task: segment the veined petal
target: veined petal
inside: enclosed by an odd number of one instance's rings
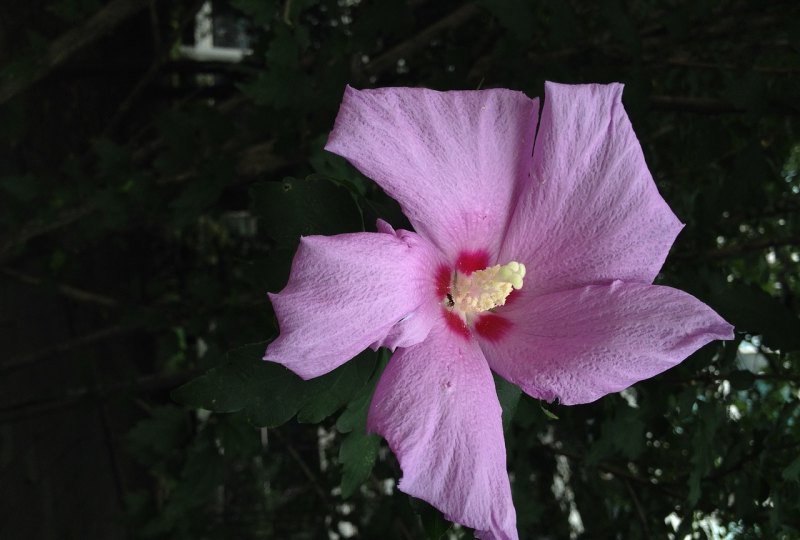
[[[534,397],[550,401],[557,399],[568,405],[590,402],[667,370],[710,341],[733,339],[733,328],[710,308],[687,293],[668,287],[616,281],[609,285],[595,285],[537,296],[522,292],[512,305],[503,308],[503,315],[513,322],[513,328],[498,341],[482,340],[481,346],[493,370]]]
[[[390,334],[393,343],[408,345],[424,340],[434,320],[429,309],[422,309],[426,303],[436,303],[434,268],[439,264],[439,254],[428,241],[416,234],[401,230],[396,233],[355,233],[329,237],[319,236],[303,237],[294,259],[288,284],[281,292],[270,296],[280,327],[280,336],[268,346],[265,358],[282,364],[306,379],[327,373],[359,353],[371,344],[382,341]],[[414,327],[394,328],[401,320],[414,318]]]
[[[509,540],[517,538],[515,513],[512,502],[508,477],[500,407],[489,367],[474,340],[461,339],[436,324],[424,342],[412,347],[401,349],[393,355],[377,386],[369,411],[368,428],[385,437],[400,463],[403,473],[398,489],[428,502],[443,512],[448,519],[475,529],[480,538]]]
[[[566,85],[547,83],[541,122],[535,144],[530,189],[524,194],[515,210],[500,259],[517,260],[527,265],[526,289],[543,292],[615,280],[652,283],[682,225],[660,195],[645,162],[641,148],[621,103],[622,85]]]
[[[424,302],[422,305],[399,321],[393,326],[384,338],[372,344],[371,347],[376,350],[380,347],[385,347],[393,351],[399,347],[406,347],[414,345],[421,342],[428,336],[431,326],[433,320],[441,316],[441,307],[439,303],[435,302]]]
[[[495,257],[510,215],[510,209],[528,175],[539,103],[518,92],[503,89],[442,92],[418,88],[389,88],[359,91],[348,86],[326,149],[344,157],[398,201],[417,232],[430,239],[453,261],[459,252],[488,249]]]

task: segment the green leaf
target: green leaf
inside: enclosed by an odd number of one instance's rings
[[[262,360],[266,345],[266,341],[249,345],[230,351],[225,362],[221,366],[214,368],[205,374],[173,391],[172,396],[175,401],[193,407],[205,409],[220,413],[243,411],[250,422],[259,427],[274,427],[282,424],[292,417],[305,402],[304,381],[282,365]]]
[[[763,336],[765,345],[786,352],[800,350],[800,319],[780,301],[758,288],[739,283],[727,285],[717,285],[712,288],[711,305],[739,331],[744,331]]]
[[[360,211],[348,190],[323,179],[299,179],[287,178],[280,182],[267,182],[254,187],[251,193],[253,211],[260,219],[261,227],[277,244],[279,248],[295,248],[301,236],[314,234],[329,235],[364,230]]]
[[[508,30],[518,41],[526,43],[530,41],[532,37],[530,30],[536,23],[536,13],[534,9],[534,4],[525,0],[483,0],[481,3],[497,20],[501,26]]]
[[[514,417],[521,395],[521,389],[517,386],[494,374],[493,375],[497,396],[502,408],[502,422],[504,431],[507,431]]]
[[[794,482],[800,482],[800,457],[797,457],[784,469],[781,476],[784,480]]]
[[[692,465],[689,477],[689,492],[688,499],[690,504],[694,505],[699,501],[701,494],[701,482],[704,476],[712,469],[716,455],[717,432],[725,417],[716,407],[708,403],[698,402],[698,422],[692,440],[692,447],[694,452],[690,460]]]
[[[602,423],[602,434],[596,443],[592,445],[587,455],[587,462],[596,463],[603,459],[616,453],[621,454],[631,461],[635,459],[644,451],[645,439],[645,424],[641,417],[641,411],[626,404],[620,404],[614,411],[613,415]]]
[[[228,458],[234,457],[242,457],[246,459],[257,456],[262,449],[261,442],[257,429],[241,414],[230,414],[220,416],[215,426],[215,433],[218,446]]]
[[[203,169],[199,179],[186,185],[180,194],[171,203],[175,225],[179,227],[194,222],[203,211],[217,201],[225,189],[231,182],[232,168],[229,162],[223,158],[206,159],[203,165]]]
[[[359,428],[366,426],[366,417],[374,386],[372,386],[369,392],[365,391],[361,392],[354,400],[349,403],[347,407],[338,418],[336,425],[337,430],[341,433],[349,433]]]
[[[347,403],[364,385],[375,366],[375,352],[367,351],[324,376],[308,381],[303,380],[282,365],[262,360],[267,342],[260,342],[232,350],[223,364],[177,389],[171,394],[174,400],[188,406],[205,409],[220,413],[229,413],[243,411],[249,422],[258,427],[274,427],[284,423],[300,411],[299,420],[305,422],[319,422]]]
[[[318,423],[335,412],[349,402],[364,385],[374,370],[376,364],[377,356],[375,352],[368,349],[332,372],[322,377],[309,381],[308,400],[298,414],[298,421],[308,423]]]
[[[339,453],[339,460],[342,465],[342,475],[341,490],[343,498],[349,498],[369,476],[374,466],[380,443],[380,438],[375,435],[369,435],[353,432],[342,440]]]
[[[176,486],[164,511],[165,514],[170,515],[176,520],[189,509],[203,505],[208,500],[215,489],[222,483],[225,473],[225,466],[224,457],[219,451],[213,441],[208,440],[209,436],[199,438],[193,446],[188,449],[188,455],[181,474],[181,481]]]
[[[343,439],[340,447],[339,460],[342,467],[342,476],[341,491],[344,498],[350,497],[369,476],[376,460],[380,439],[375,435],[366,433],[367,414],[374,390],[388,360],[388,354],[381,354],[382,357],[368,384],[364,386],[359,394],[348,406],[338,419],[336,425],[338,432],[347,434]]]
[[[426,540],[440,540],[445,537],[448,531],[452,528],[452,524],[443,517],[442,513],[432,506],[419,499],[411,499],[410,502],[412,507],[419,517]]]
[[[343,438],[340,448],[339,461],[342,467],[342,476],[341,489],[343,498],[349,498],[369,476],[376,460],[380,439],[375,435],[366,434],[366,423],[368,410],[374,389],[374,385],[370,385],[369,391],[362,392],[359,397],[350,404],[337,421],[337,428],[340,432],[348,434]]]
[[[546,417],[553,420],[559,420],[559,417],[552,412],[546,408],[540,403],[540,407],[541,411],[545,414]]]
[[[118,145],[109,139],[101,138],[92,141],[92,147],[97,157],[99,172],[105,176],[112,177],[128,171],[130,158],[130,150],[126,147]]]
[[[164,459],[182,445],[189,435],[189,426],[186,411],[176,406],[168,405],[152,408],[152,417],[140,421],[128,432],[127,437],[128,448],[132,455],[143,463],[153,463]]]

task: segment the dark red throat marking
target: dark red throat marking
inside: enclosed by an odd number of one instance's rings
[[[461,251],[456,262],[456,269],[466,276],[476,271],[485,269],[489,263],[489,254],[484,250],[478,250],[474,251]]]
[[[457,334],[467,339],[470,337],[470,332],[462,318],[454,312],[443,308],[442,310],[444,318],[448,328]]]
[[[451,271],[446,265],[442,265],[437,269],[436,278],[436,293],[438,298],[441,299],[445,298],[450,291],[451,281]]]
[[[475,322],[474,327],[475,332],[482,337],[490,341],[499,341],[510,330],[512,323],[502,316],[490,313],[486,313],[479,316]]]

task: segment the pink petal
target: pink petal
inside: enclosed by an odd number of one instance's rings
[[[423,341],[429,334],[433,320],[438,316],[442,308],[437,302],[425,302],[421,306],[399,321],[392,327],[387,335],[382,339],[372,344],[371,347],[376,350],[380,347],[386,347],[393,351],[399,347],[406,347],[414,345]]]
[[[495,256],[508,221],[512,204],[529,169],[539,102],[519,92],[502,89],[475,91],[440,92],[417,88],[389,88],[359,91],[348,86],[326,149],[346,158],[398,201],[417,232],[430,239],[452,260],[460,251],[489,250]]]
[[[566,86],[547,82],[541,125],[536,139],[530,189],[517,205],[499,261],[516,260],[527,264],[525,287],[529,290],[552,291],[616,279],[651,283],[661,267],[672,244],[682,225],[660,195],[647,168],[641,148],[621,103],[622,84]]]
[[[412,345],[425,339],[437,312],[430,307],[437,302],[434,269],[440,264],[439,254],[429,242],[416,234],[401,230],[396,233],[355,233],[329,237],[319,236],[304,237],[295,256],[288,284],[281,292],[270,296],[280,327],[280,336],[268,346],[265,358],[282,364],[307,379],[329,372],[362,351],[371,344],[389,339],[389,345]]]
[[[376,389],[369,411],[368,429],[385,437],[399,461],[404,473],[398,488],[437,507],[449,519],[475,529],[480,538],[499,539],[517,539],[515,517],[507,471],[500,407],[489,367],[474,340],[465,340],[450,333],[440,324],[433,327],[425,342],[400,350],[393,355]]]
[[[514,303],[502,309],[502,314],[513,322],[513,327],[501,340],[481,340],[481,346],[493,370],[534,397],[550,401],[556,399],[567,405],[590,402],[660,373],[676,365],[702,346],[716,339],[733,339],[732,327],[707,306],[687,293],[667,287],[616,281],[609,285],[595,285],[538,296],[526,294],[524,289]]]

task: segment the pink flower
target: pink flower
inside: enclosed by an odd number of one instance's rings
[[[393,88],[359,91],[348,87],[326,149],[346,158],[397,200],[417,232],[398,230],[379,220],[378,232],[302,238],[287,287],[271,298],[282,331],[264,357],[283,364],[307,380],[331,371],[367,347],[387,346],[395,350],[374,394],[369,413],[369,429],[385,437],[403,468],[400,490],[431,503],[452,520],[475,529],[479,538],[516,539],[517,532],[508,476],[499,405],[490,369],[536,398],[570,404],[587,403],[667,370],[713,339],[732,339],[732,327],[704,304],[682,291],[652,284],[682,225],[659,194],[621,102],[621,84],[572,86],[547,83],[541,122],[537,132],[538,100],[504,89],[442,93],[425,89]]]

